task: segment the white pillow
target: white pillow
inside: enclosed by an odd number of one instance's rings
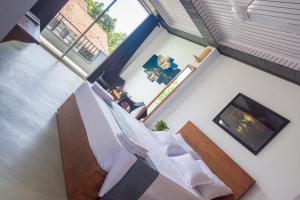
[[[155,136],[163,134],[170,136],[175,134],[177,134],[173,132],[168,130],[162,131],[150,130],[151,133]]]
[[[152,136],[162,145],[163,145],[171,143],[176,143],[176,141],[173,136],[175,135],[174,133],[167,131],[150,131],[152,132]]]
[[[116,136],[118,136],[118,138],[125,148],[130,152],[139,156],[143,157],[147,155],[148,150],[144,148],[135,140],[124,133],[120,133]]]
[[[195,187],[200,185],[212,183],[212,181],[208,175],[206,174],[204,169],[202,169],[203,166],[193,159],[190,154],[185,154],[180,156],[174,157],[171,158],[175,166],[178,171],[182,176],[186,183],[192,187]]]
[[[205,172],[205,173],[209,175],[211,182],[212,183],[197,186],[196,188],[204,198],[205,199],[212,199],[223,196],[228,196],[226,195],[232,194],[232,190],[228,187],[214,174],[202,160],[197,160],[196,162],[198,163]]]
[[[171,143],[164,145],[164,151],[166,154],[166,155],[170,157],[179,156],[187,153],[181,146],[175,143]]]
[[[186,142],[180,133],[173,135],[174,138],[179,145],[187,152],[191,154],[191,155],[194,160],[198,160],[201,159],[200,155],[193,150],[191,146],[187,143]]]
[[[92,85],[92,87],[93,91],[108,104],[112,104],[110,103],[114,101],[114,98],[100,85],[96,82]]]
[[[166,155],[170,157],[175,156],[179,156],[187,153],[187,151],[179,144],[177,142],[173,136],[176,134],[174,134],[169,132],[161,131],[152,131],[154,138],[159,142],[163,149]]]
[[[176,134],[168,131],[152,131],[152,134],[157,141],[161,144],[164,145],[173,143],[177,144],[182,147],[183,151],[184,150],[181,154],[181,155],[186,153],[186,152],[191,154],[191,155],[194,160],[198,160],[201,159],[201,158],[198,153],[197,153],[191,148],[189,144],[186,143],[186,142],[180,133]]]

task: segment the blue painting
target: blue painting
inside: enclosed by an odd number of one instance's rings
[[[163,83],[163,84],[167,85],[175,76],[179,74],[181,70],[177,68],[179,66],[175,63],[173,58],[167,57],[161,55],[157,56],[158,55],[154,55],[143,65],[144,71],[147,75],[147,78],[152,82],[156,82],[159,84]]]

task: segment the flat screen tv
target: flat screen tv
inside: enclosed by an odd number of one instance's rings
[[[243,94],[239,93],[213,120],[215,123],[227,132],[249,150],[256,155],[282,130],[289,122],[289,120],[285,118],[264,106],[251,99]]]

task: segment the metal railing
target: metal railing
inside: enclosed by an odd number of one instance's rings
[[[60,13],[58,13],[56,17],[48,24],[47,28],[63,42],[67,45],[70,46],[75,42],[82,33],[73,24]],[[85,61],[90,62],[92,62],[97,56],[102,51],[85,36],[82,36],[79,41],[74,45],[73,50],[82,57],[83,57]]]

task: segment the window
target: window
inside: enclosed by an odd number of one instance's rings
[[[85,47],[83,47],[77,52],[82,56],[88,61],[92,61],[96,55],[93,54],[90,50]]]
[[[53,30],[58,26],[59,26],[60,21],[60,19],[61,21],[60,16],[56,16],[58,17],[53,18],[50,22],[47,27],[52,30]]]
[[[62,32],[59,34],[62,39],[65,39],[69,34],[70,32],[66,29],[68,28],[64,28]]]
[[[189,65],[178,75],[161,91],[147,106],[147,111],[148,115],[147,115],[146,119],[165,101],[176,89],[177,88],[190,76],[195,69],[195,67]]]
[[[42,43],[55,54],[60,57],[75,71],[83,77],[85,77],[97,68],[135,29],[148,16],[148,12],[142,6],[139,1],[125,0],[68,0],[68,2],[42,32]]]

